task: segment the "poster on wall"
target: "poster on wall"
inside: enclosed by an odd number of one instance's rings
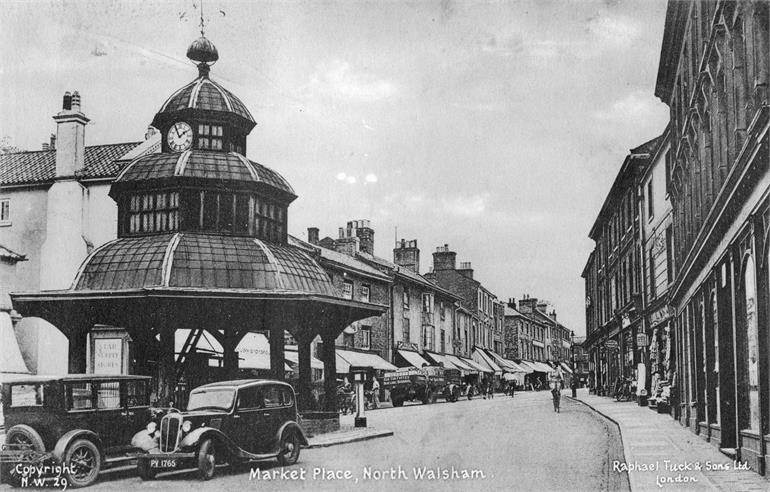
[[[96,374],[118,375],[123,373],[123,340],[119,338],[96,338],[94,341],[94,361],[93,372]]]

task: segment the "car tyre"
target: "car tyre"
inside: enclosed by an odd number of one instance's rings
[[[279,453],[277,457],[278,463],[281,466],[289,466],[294,464],[298,461],[301,445],[297,430],[289,429],[282,433],[279,445]]]
[[[91,441],[87,439],[79,439],[70,444],[64,453],[63,464],[67,466],[67,479],[71,487],[85,487],[91,485],[98,477],[101,467],[102,456],[97,446]]]
[[[6,444],[28,445],[35,453],[42,453],[46,450],[44,444],[38,432],[33,428],[27,425],[21,424],[12,427],[6,432],[5,441]],[[0,477],[7,483],[18,488],[21,484],[21,477],[13,471],[15,467],[16,463],[2,463],[0,466]]]
[[[144,459],[138,459],[137,462],[137,470],[139,477],[143,480],[147,481],[155,479],[157,474],[157,470],[150,467],[150,460]]]
[[[207,439],[200,445],[198,453],[198,472],[200,480],[209,480],[214,476],[216,465],[215,443],[211,439]]]
[[[404,400],[401,398],[396,398],[392,400],[392,402],[394,407],[399,407],[403,406]]]

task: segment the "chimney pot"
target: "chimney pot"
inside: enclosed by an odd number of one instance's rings
[[[71,110],[72,108],[72,98],[71,93],[67,91],[65,93],[63,97],[63,101],[62,108],[64,110]]]
[[[308,238],[308,242],[312,244],[318,244],[319,240],[319,229],[316,227],[309,227],[307,228]]]
[[[49,149],[51,150],[55,149],[56,137],[56,135],[52,133],[50,136]]]
[[[72,110],[75,111],[80,111],[81,101],[81,99],[78,91],[75,91],[72,95]]]

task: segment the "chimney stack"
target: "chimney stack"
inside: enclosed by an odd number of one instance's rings
[[[315,245],[318,244],[319,240],[319,228],[315,227],[309,227],[307,228],[308,238],[308,242]]]
[[[360,251],[368,254],[373,255],[374,241],[374,230],[371,228],[370,221],[366,219],[356,220],[347,222],[347,238],[355,237],[359,238]]]
[[[519,301],[519,311],[525,314],[533,314],[537,306],[537,298],[532,298],[526,293],[523,298]]]
[[[408,240],[402,239],[396,243],[396,246],[393,251],[394,263],[400,266],[402,266],[414,272],[419,274],[420,264],[420,252],[417,246],[417,240]]]
[[[56,162],[56,177],[68,177],[73,176],[84,167],[85,140],[85,127],[89,120],[81,111],[81,100],[79,94],[76,90],[73,94],[66,92],[63,97],[62,110],[53,117],[57,124],[57,133],[55,138]]]
[[[472,267],[471,262],[461,262],[460,267],[457,271],[462,275],[466,277],[466,278],[473,279],[473,275],[474,271]]]
[[[434,271],[447,270],[456,270],[456,253],[449,250],[448,243],[443,246],[439,246],[433,254],[433,267]]]

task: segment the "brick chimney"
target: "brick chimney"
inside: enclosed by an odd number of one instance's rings
[[[461,261],[460,266],[457,270],[460,274],[467,278],[472,279],[473,279],[473,275],[474,271],[472,267],[471,262],[462,262]]]
[[[308,227],[307,230],[308,238],[308,242],[312,244],[317,245],[319,241],[319,228],[315,227]]]
[[[85,147],[84,139],[85,127],[90,120],[81,112],[81,101],[79,93],[75,91],[72,95],[68,92],[64,93],[62,110],[52,118],[57,122],[57,133],[55,138],[56,162],[56,177],[70,177],[83,168]]]
[[[396,245],[393,251],[393,260],[395,264],[399,265],[419,274],[420,262],[420,251],[417,245],[417,240],[408,240],[402,239],[396,243]]]
[[[433,254],[433,271],[446,270],[456,270],[456,253],[449,250],[448,243],[443,246],[439,246]]]

